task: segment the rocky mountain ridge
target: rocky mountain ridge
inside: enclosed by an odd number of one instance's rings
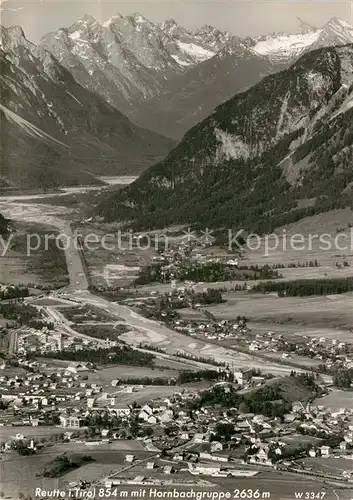
[[[79,83],[100,95],[122,112],[130,112],[136,103],[148,99],[164,90],[171,79],[212,56],[224,45],[231,35],[217,30],[203,29],[195,34],[177,25],[173,19],[160,24],[151,22],[136,12],[128,16],[116,15],[101,25],[93,16],[85,16],[67,28],[61,28],[56,32],[45,35],[39,44],[54,54],[60,63],[70,71]]]
[[[1,177],[3,182],[16,186],[35,187],[55,187],[63,185],[99,183],[97,175],[118,175],[123,172],[140,171],[164,156],[173,145],[171,141],[151,132],[134,125],[122,114],[100,97],[90,92],[76,82],[70,72],[60,65],[54,56],[41,46],[36,46],[27,40],[21,28],[17,27],[8,28],[0,27],[0,75],[2,139],[0,144],[1,152]]]
[[[334,18],[327,22],[323,28],[318,29],[300,20],[300,32],[296,34],[276,33],[264,36],[240,38],[235,36],[227,37],[224,46],[212,57],[191,68],[183,74],[177,76],[170,82],[165,91],[147,100],[138,103],[130,116],[132,120],[142,126],[151,128],[157,132],[166,134],[179,141],[187,130],[209,115],[220,104],[233,97],[236,93],[244,90],[257,83],[264,77],[288,67],[304,54],[318,48],[353,43],[353,28],[344,21]]]

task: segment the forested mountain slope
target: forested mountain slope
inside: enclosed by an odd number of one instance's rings
[[[195,224],[205,227],[237,226],[260,231],[266,231],[283,223],[298,219],[307,213],[325,210],[333,206],[340,206],[350,201],[350,186],[353,179],[352,161],[353,157],[353,45],[320,49],[306,54],[288,69],[265,78],[261,82],[218,107],[213,114],[189,131],[181,142],[165,159],[148,170],[134,183],[98,207],[98,213],[109,220],[134,221],[135,226],[143,228],[160,227],[177,222]],[[300,209],[300,200],[316,198],[314,206],[304,210]]]

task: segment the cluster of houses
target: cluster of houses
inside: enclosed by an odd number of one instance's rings
[[[301,456],[316,457],[316,456],[353,458],[353,412],[345,409],[332,413],[322,407],[304,406],[300,403],[294,404],[292,411],[285,415],[283,423],[280,419],[242,412],[236,409],[227,410],[204,408],[190,412],[185,402],[192,400],[193,395],[177,393],[172,399],[167,398],[140,406],[121,405],[115,404],[108,406],[105,401],[100,405],[104,396],[91,401],[85,410],[72,415],[60,415],[61,427],[76,429],[81,427],[84,417],[102,410],[106,414],[120,417],[120,425],[138,419],[141,427],[141,434],[139,438],[159,449],[167,449],[182,446],[184,451],[173,453],[173,460],[178,461],[192,460],[189,455],[184,454],[185,448],[194,453],[195,458],[223,462],[230,460],[241,451],[241,456],[249,462],[268,466],[277,464],[274,454],[280,459],[285,459],[288,455],[288,450],[293,447],[293,456],[296,456],[296,444],[306,443],[305,449],[301,449]],[[232,425],[232,434],[225,439],[215,437],[219,423]],[[108,425],[101,433],[101,439],[112,439],[121,437],[119,430],[110,429]],[[324,442],[332,436],[336,436],[339,428],[342,439],[336,447],[332,448]],[[146,428],[152,431],[145,433]]]
[[[353,343],[344,342],[336,339],[332,339],[301,336],[300,339],[290,339],[286,338],[280,333],[272,332],[274,331],[253,333],[244,320],[240,318],[236,320],[222,320],[210,319],[206,321],[187,320],[178,318],[173,321],[173,328],[178,331],[185,334],[196,337],[203,337],[208,340],[216,340],[221,341],[230,340],[235,342],[234,347],[243,347],[248,349],[253,352],[257,351],[264,353],[282,353],[282,357],[285,359],[291,358],[292,355],[307,357],[324,363],[328,369],[335,367],[353,368]],[[177,289],[177,297],[181,299],[185,296],[184,288]],[[234,346],[227,344],[230,347]]]
[[[39,353],[43,354],[65,350],[76,351],[84,349],[97,349],[102,346],[100,341],[100,343],[93,338],[91,340],[84,338],[70,336],[61,329],[59,324],[55,330],[51,330],[45,326],[42,330],[37,330],[33,328],[28,328],[18,331],[16,342],[16,352],[19,357],[24,356],[29,353]],[[117,342],[107,340],[107,348],[112,347],[117,345]]]
[[[304,335],[299,338],[285,338],[282,334],[271,331],[253,334],[249,329],[245,337],[241,335],[244,332],[239,332],[234,338],[248,347],[250,351],[275,352],[282,352],[284,357],[288,357],[292,354],[309,357],[319,361],[324,361],[332,365],[340,361],[344,363],[352,362],[353,350],[353,344],[333,339],[310,337]]]
[[[18,363],[23,372],[19,374],[9,375],[0,374],[0,403],[3,408],[0,414],[0,425],[39,425],[44,424],[43,414],[55,414],[68,408],[76,406],[90,397],[100,394],[103,386],[93,383],[89,383],[83,380],[92,369],[91,363],[72,363],[52,373],[47,364],[36,361],[19,358]]]
[[[222,255],[218,253],[217,256],[210,248],[212,245],[212,238],[206,236],[203,238],[190,237],[186,234],[182,240],[173,245],[168,246],[156,256],[152,257],[153,263],[158,263],[163,265],[162,271],[169,276],[173,277],[173,274],[177,275],[180,266],[186,262],[203,265],[210,263],[221,263],[236,267],[238,266],[238,259],[236,256],[232,257],[226,254]]]
[[[59,351],[70,346],[71,342],[70,338],[62,332],[58,331],[53,331],[46,327],[40,330],[32,328],[26,328],[17,334],[16,351],[19,356],[40,351],[41,353]]]
[[[50,376],[46,372],[47,366],[44,362],[38,368],[38,372],[27,372],[26,376],[0,376],[0,402],[3,406],[0,416],[0,425],[32,425],[51,425],[62,429],[66,439],[74,439],[77,432],[88,444],[93,441],[107,443],[127,437],[126,431],[138,421],[138,430],[134,437],[142,441],[147,450],[159,450],[169,453],[172,461],[198,464],[204,461],[220,462],[215,466],[221,474],[222,463],[235,461],[263,466],[276,466],[285,464],[290,469],[298,458],[313,457],[336,457],[353,459],[353,411],[343,409],[334,413],[321,406],[305,405],[296,402],[283,419],[246,412],[240,408],[203,407],[195,409],[192,404],[196,394],[191,391],[174,392],[173,397],[160,399],[139,405],[123,403],[127,393],[144,390],[143,386],[120,386],[118,380],[112,381],[110,389],[84,379],[90,368],[88,364],[74,363]],[[252,370],[234,370],[234,378],[238,385],[246,387],[253,378]],[[219,430],[220,423],[230,428],[228,436],[221,434]],[[88,432],[87,425],[94,425],[94,437]],[[48,420],[49,415],[56,417]]]
[[[236,340],[241,338],[249,332],[249,331],[243,319],[232,321],[227,320],[203,322],[199,322],[188,320],[178,319],[174,321],[173,329],[192,336],[203,336],[209,340],[224,340],[229,339]]]

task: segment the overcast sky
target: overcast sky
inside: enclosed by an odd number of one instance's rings
[[[94,1],[80,0],[63,1],[47,0],[34,0],[30,1],[14,0],[1,1],[1,23],[6,26],[17,24],[22,26],[28,39],[35,42],[47,32],[68,26],[86,13],[93,15],[98,21],[103,22],[118,12],[125,14],[136,12],[140,13],[152,21],[159,22],[172,17],[180,24],[190,29],[195,29],[206,23],[228,30],[238,36],[261,34],[276,31],[284,31],[295,32],[297,28],[296,15],[304,20],[319,27],[332,17],[336,16],[352,23],[351,14],[351,8],[349,0],[320,1],[308,0],[281,0],[277,1],[269,0],[166,0],[150,0],[117,2],[112,0],[98,0]]]

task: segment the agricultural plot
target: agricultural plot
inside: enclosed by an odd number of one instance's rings
[[[11,426],[0,426],[0,442],[5,441],[10,439],[18,434],[22,434],[26,438],[45,438],[60,434],[61,434],[65,431],[61,428],[52,426],[38,426],[34,427],[30,426],[19,426],[15,427]]]
[[[215,315],[218,320],[227,319],[234,319],[239,315],[245,315],[251,322],[267,324],[270,331],[272,324],[280,325],[285,329],[285,325],[296,325],[302,327],[311,327],[315,329],[332,329],[332,338],[336,338],[335,331],[340,330],[338,338],[347,339],[353,337],[348,330],[353,326],[353,311],[351,307],[352,295],[346,294],[327,296],[299,297],[287,297],[279,298],[273,295],[230,293],[226,295],[227,303],[206,307],[210,312]],[[187,309],[179,311],[183,318],[198,319],[204,319],[203,312]]]
[[[56,488],[63,488],[67,486],[69,481],[73,481],[80,477],[81,469],[84,473],[86,465],[81,468],[71,471],[67,474],[59,478],[45,478],[41,476],[45,467],[57,457],[64,453],[71,454],[79,454],[91,456],[93,460],[90,472],[97,475],[99,470],[103,471],[121,468],[124,464],[125,454],[133,452],[141,459],[148,457],[152,454],[145,451],[140,443],[133,441],[120,441],[115,444],[99,446],[98,448],[90,447],[82,443],[78,443],[58,444],[49,448],[44,449],[38,453],[30,457],[20,457],[14,453],[8,454],[0,462],[0,472],[1,484],[0,488],[4,493],[6,497],[12,500],[18,500],[23,492],[30,495],[34,494],[35,488],[39,487],[46,490],[52,490]]]
[[[45,229],[38,225],[16,222],[14,226],[16,231],[9,249],[0,261],[0,280],[2,284],[20,285],[22,284],[29,285],[33,284],[54,289],[62,287],[68,284],[68,275],[66,262],[64,252],[57,247],[54,240],[48,240],[48,246],[47,250],[44,243],[46,235],[53,235],[55,232]],[[27,236],[31,234],[36,234],[44,244],[37,250],[28,255],[28,249]]]
[[[102,369],[96,372],[88,374],[88,383],[99,383],[105,385],[111,385],[111,381],[117,379],[137,379],[146,377],[151,378],[170,378],[178,376],[178,372],[175,370],[152,369],[145,367],[140,367],[120,365]]]
[[[299,462],[307,467],[311,467],[313,472],[323,473],[341,476],[344,471],[352,471],[352,461],[348,459],[340,458],[325,458],[321,457],[319,458],[307,458]]]
[[[83,225],[78,227],[77,230],[82,235],[82,239],[93,232],[97,236],[99,240],[107,242],[104,245],[99,243],[95,246],[94,250],[88,247],[84,248],[84,256],[90,279],[91,285],[98,288],[103,287],[125,287],[132,284],[138,275],[140,268],[148,264],[157,253],[153,245],[147,249],[141,249],[137,247],[132,235],[123,236],[118,233],[118,227],[100,224],[99,226],[92,225],[88,226]]]
[[[60,308],[60,312],[70,321],[74,323],[87,323],[91,322],[96,323],[107,323],[112,322],[116,323],[118,320],[118,318],[114,317],[100,308],[95,307],[90,305],[83,305],[81,306],[76,306],[64,308]]]
[[[321,405],[333,412],[339,411],[343,408],[350,409],[348,410],[353,410],[353,391],[333,390],[328,394],[320,398],[315,401],[315,405]]]

